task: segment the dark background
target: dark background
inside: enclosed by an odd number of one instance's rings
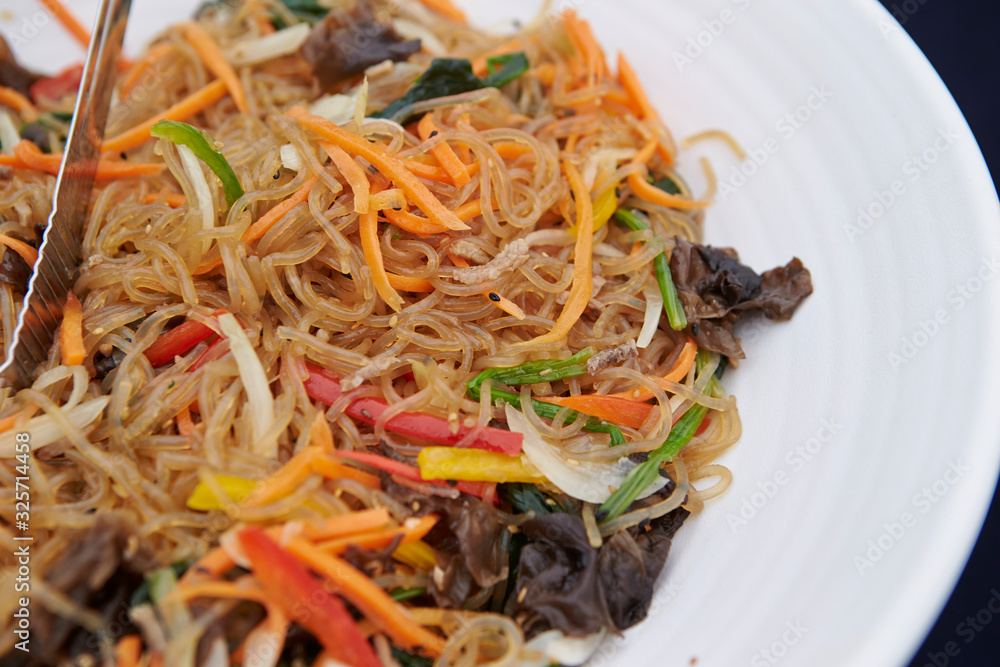
[[[995,0],[880,0],[902,25],[928,58],[952,93],[977,139],[996,184],[1000,169],[1000,112],[1000,28],[997,23],[1000,6]],[[960,580],[935,625],[910,663],[910,667],[984,667],[1000,664],[1000,614],[989,610],[992,597],[992,609],[1000,609],[1000,495],[995,495],[985,525]]]

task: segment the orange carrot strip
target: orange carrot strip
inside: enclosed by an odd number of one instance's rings
[[[686,210],[707,208],[712,202],[696,200],[681,196],[668,193],[650,184],[641,172],[634,172],[628,176],[628,182],[633,194],[646,201],[666,207]],[[633,157],[632,164],[644,164],[649,161],[659,145],[659,140],[654,137]]]
[[[286,549],[301,561],[331,580],[341,595],[350,602],[381,631],[400,647],[410,650],[419,648],[424,652],[433,656],[440,655],[444,647],[444,639],[428,631],[416,623],[407,613],[404,607],[393,599],[368,577],[340,558],[326,553],[302,538],[294,537],[287,542]]]
[[[172,601],[185,602],[198,597],[237,599],[248,600],[261,603],[266,601],[264,592],[258,588],[241,587],[232,582],[224,581],[204,581],[176,587],[165,596],[165,600]]]
[[[317,447],[325,453],[330,453],[334,451],[334,444],[332,432],[329,423],[322,412],[318,411],[310,428],[310,445]]]
[[[311,468],[312,472],[322,475],[329,479],[350,479],[356,481],[370,489],[381,489],[381,480],[376,476],[353,467],[344,465],[325,458],[317,458],[312,461]]]
[[[689,338],[685,343],[675,364],[669,372],[661,378],[651,378],[664,389],[669,389],[668,383],[674,383],[681,382],[687,375],[696,357],[697,344]],[[638,388],[633,390],[608,394],[609,397],[623,398],[635,401],[647,401],[654,397],[653,391],[643,388]]]
[[[642,118],[649,118],[658,119],[659,115],[657,111],[650,101],[633,68],[623,52],[618,52],[618,73],[620,81],[625,90],[636,106],[640,110]]]
[[[374,508],[326,518],[322,527],[317,528],[309,524],[305,525],[303,534],[308,538],[315,541],[343,537],[349,535],[368,532],[383,528],[391,522],[391,516],[385,508]]]
[[[360,224],[359,231],[363,254],[367,264],[371,271],[374,284],[376,290],[388,306],[397,312],[402,310],[403,300],[391,285],[386,272],[378,237],[378,214],[374,210],[360,215]]]
[[[456,6],[449,0],[418,0],[424,5],[430,9],[456,22],[464,24],[467,23],[467,19],[463,11]]]
[[[90,33],[70,11],[58,0],[41,0],[41,2],[49,11],[63,26],[85,49],[89,48],[91,37]]]
[[[452,148],[446,142],[442,141],[432,147],[431,151],[441,166],[447,173],[455,186],[460,187],[467,185],[471,179],[466,166],[459,158]],[[439,131],[433,120],[432,113],[426,113],[418,124],[418,132],[422,140],[426,142]]]
[[[447,171],[440,167],[417,159],[422,156],[415,156],[415,157],[404,159],[403,163],[407,170],[415,176],[438,182],[447,183],[451,183],[451,179]],[[480,165],[477,161],[466,165],[466,168],[470,176],[474,175],[480,170]]]
[[[38,253],[35,248],[15,238],[5,235],[0,234],[0,245],[4,245],[18,254],[30,267],[34,268],[38,258]]]
[[[434,287],[429,280],[402,276],[387,272],[388,281],[391,287],[396,290],[418,293],[429,293],[434,291]]]
[[[186,198],[183,194],[175,193],[150,193],[145,198],[144,203],[149,204],[155,203],[161,200],[165,195],[165,203],[172,208],[177,208],[186,205]]]
[[[412,174],[398,158],[387,153],[381,148],[354,134],[346,131],[326,119],[310,114],[300,107],[294,107],[285,114],[300,122],[304,128],[336,144],[345,150],[365,159],[406,193],[408,199],[425,212],[430,220],[453,230],[468,230],[468,226],[460,220],[448,209]]]
[[[422,236],[428,236],[445,232],[449,229],[426,218],[421,217],[407,211],[396,211],[392,209],[387,209],[381,212],[390,222],[404,230]]]
[[[135,634],[123,636],[119,641],[114,649],[117,667],[138,667],[141,658],[142,644],[140,636]]]
[[[308,446],[296,454],[276,472],[259,484],[244,500],[241,505],[245,507],[258,507],[278,498],[288,495],[312,474],[312,466],[315,459],[324,454],[318,447]]]
[[[577,209],[577,219],[575,227],[579,230],[575,244],[573,277],[569,297],[552,330],[530,341],[515,343],[512,347],[556,342],[565,337],[583,313],[589,303],[592,293],[593,208],[589,192],[577,167],[567,160],[564,164],[564,170],[573,192]]]
[[[24,139],[14,147],[14,156],[10,166],[45,172],[53,175],[58,174],[63,158],[63,154],[44,154],[29,140]],[[96,180],[103,180],[151,175],[159,173],[164,169],[165,165],[145,163],[134,163],[123,161],[99,160],[95,176]],[[0,163],[9,163],[6,161],[0,161]]]
[[[243,233],[242,240],[248,243],[256,241],[262,237],[294,207],[306,201],[311,190],[319,181],[319,177],[314,175],[305,182],[300,189],[265,213]],[[194,275],[202,275],[208,273],[224,263],[220,256],[208,261],[194,271]]]
[[[82,306],[74,292],[68,291],[63,312],[63,317],[60,327],[60,349],[63,366],[81,365],[87,353],[83,343],[82,328]]]
[[[528,145],[512,141],[500,141],[492,145],[494,149],[503,159],[515,159],[525,154],[534,153]]]
[[[599,395],[580,395],[567,397],[537,397],[542,401],[570,408],[578,412],[637,429],[641,427],[650,413],[656,406],[648,403],[613,396]]]
[[[235,563],[230,555],[221,547],[216,547],[198,559],[181,577],[178,586],[184,586],[189,585],[201,577],[220,576],[233,568]]]
[[[199,89],[161,113],[157,114],[138,125],[118,135],[103,142],[102,151],[109,153],[116,153],[127,151],[140,145],[151,138],[149,131],[152,126],[162,120],[168,120],[184,121],[217,102],[225,96],[227,89],[225,83],[220,80],[216,80]]]
[[[283,217],[294,207],[306,201],[310,192],[319,181],[319,177],[314,175],[302,184],[300,189],[268,211],[247,229],[242,238],[246,242],[250,243],[258,240],[262,237]]]
[[[177,413],[176,422],[179,434],[185,437],[189,437],[196,427],[192,421],[190,408],[186,406]]]
[[[152,46],[133,64],[124,77],[121,84],[121,97],[125,99],[141,78],[153,65],[164,57],[175,48],[175,45],[169,42],[162,42]]]
[[[223,82],[233,98],[238,110],[244,114],[248,114],[249,110],[246,95],[239,77],[222,52],[218,45],[209,33],[197,23],[192,21],[177,24],[177,28],[184,39],[195,51],[206,68]]]
[[[439,519],[436,515],[428,514],[415,521],[408,520],[409,525],[394,527],[357,535],[338,538],[316,543],[318,548],[328,553],[340,555],[352,544],[368,550],[383,548],[391,544],[397,537],[401,537],[399,544],[407,544],[423,538],[434,526]]]
[[[32,121],[38,116],[38,110],[28,98],[16,90],[4,86],[0,86],[0,104],[16,110],[24,116],[25,120]]]
[[[354,210],[361,215],[369,212],[370,183],[368,178],[352,157],[336,144],[329,142],[318,142],[331,159],[334,164],[348,182],[354,194]]]

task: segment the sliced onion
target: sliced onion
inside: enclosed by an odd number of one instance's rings
[[[13,148],[20,142],[21,138],[19,133],[14,123],[9,114],[5,111],[0,110],[0,143],[1,153],[10,155],[13,154]]]
[[[575,667],[584,663],[592,656],[606,635],[605,630],[583,637],[568,637],[558,630],[550,630],[534,637],[524,646],[525,652],[532,652],[541,657],[536,660],[524,656],[519,664],[522,667],[546,667],[551,664],[565,665],[569,667]]]
[[[346,124],[353,119],[357,103],[357,94],[336,94],[322,96],[313,103],[310,108],[311,113],[322,117],[338,125]]]
[[[277,434],[271,429],[276,419],[273,397],[266,374],[258,356],[243,329],[232,314],[226,313],[217,318],[223,333],[229,339],[231,351],[236,362],[242,384],[248,400],[253,438],[252,449],[258,455],[270,458],[277,458]]]
[[[358,129],[362,126],[366,114],[369,91],[369,86],[368,77],[365,76],[362,84],[360,85],[355,102],[355,107],[353,119]]]
[[[202,228],[206,230],[214,229],[215,223],[215,209],[207,181],[202,168],[202,164],[191,149],[183,145],[176,145],[181,163],[191,183],[197,204],[197,208],[200,212],[202,219]],[[207,252],[212,241],[206,238],[202,242],[202,253]]]
[[[637,465],[624,456],[611,464],[568,460],[536,430],[522,413],[508,404],[505,409],[509,430],[523,434],[523,452],[531,463],[551,482],[563,492],[577,499],[596,504],[602,503],[610,497],[613,489],[619,488],[627,475]],[[639,495],[641,499],[664,487],[667,480],[661,476]]]
[[[253,39],[239,42],[227,49],[225,54],[228,61],[235,66],[244,66],[253,65],[294,53],[301,47],[310,34],[310,26],[306,23],[300,23],[276,32]]]
[[[302,156],[294,145],[290,144],[286,144],[279,147],[279,152],[283,168],[298,172],[305,166],[305,162]]]
[[[646,348],[651,342],[657,330],[663,310],[663,300],[658,288],[648,286],[644,291],[646,302],[646,308],[643,325],[639,336],[636,343],[638,348]]]
[[[22,429],[12,429],[0,434],[0,458],[12,458],[15,454],[15,441],[16,433],[30,433],[29,447],[33,451],[57,441],[66,435],[52,417],[47,414],[28,420]],[[84,429],[97,419],[102,413],[110,400],[110,396],[103,396],[76,406],[69,410],[63,410],[64,414],[77,429]]]

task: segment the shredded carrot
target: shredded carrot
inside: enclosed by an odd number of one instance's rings
[[[383,528],[391,522],[391,516],[386,508],[373,508],[327,518],[321,527],[317,528],[309,524],[305,525],[303,534],[308,538],[315,541],[339,538],[356,534],[369,532]]]
[[[25,120],[32,122],[38,115],[38,110],[28,98],[16,90],[4,86],[0,86],[0,104],[13,109],[21,113]]]
[[[332,431],[330,425],[322,411],[318,411],[310,428],[310,445],[314,446],[324,453],[329,453],[334,451],[334,444]]]
[[[85,49],[89,48],[91,37],[90,33],[70,11],[58,0],[40,0],[41,2],[75,39]]]
[[[204,581],[176,587],[167,594],[164,599],[168,601],[185,602],[198,597],[222,598],[248,600],[261,603],[266,601],[264,592],[260,588],[242,587],[233,582],[223,581]]]
[[[448,174],[453,184],[458,187],[462,187],[468,184],[471,180],[467,167],[459,158],[452,148],[444,140],[432,146],[431,151],[441,166]],[[439,131],[433,120],[432,113],[426,113],[418,124],[418,132],[422,140],[426,142],[433,136],[437,135]]]
[[[123,637],[119,640],[115,648],[115,662],[118,667],[138,667],[141,658],[142,644],[140,636],[135,634],[131,634]]]
[[[23,138],[14,148],[14,155],[0,155],[0,164],[4,164],[15,168],[39,171],[55,175],[59,172],[63,158],[63,154],[45,154],[29,140]],[[114,161],[102,159],[98,161],[95,179],[103,180],[134,177],[158,174],[165,169],[165,165],[145,163],[133,163],[125,161]]]
[[[317,458],[312,461],[312,472],[322,475],[329,479],[350,479],[358,482],[364,486],[371,489],[381,489],[381,484],[380,479],[376,476],[353,467],[341,464],[326,458]]]
[[[567,9],[562,12],[563,23],[568,36],[576,49],[584,59],[587,70],[587,85],[592,87],[605,75],[606,69],[603,51],[594,37],[588,23],[584,20],[578,18],[575,10]]]
[[[352,544],[358,547],[371,550],[383,548],[393,543],[397,538],[401,538],[398,544],[406,544],[422,539],[434,526],[438,520],[437,515],[429,514],[414,521],[408,520],[406,525],[383,529],[352,536],[341,537],[317,543],[318,548],[328,553],[340,555]]]
[[[227,89],[225,83],[220,80],[216,80],[189,95],[161,113],[157,114],[136,126],[122,133],[103,142],[102,151],[109,153],[116,153],[127,151],[140,145],[152,138],[149,131],[152,126],[162,120],[185,121],[221,99],[225,96]]]
[[[257,0],[250,0],[248,3],[249,13],[262,35],[273,34],[276,30],[269,17],[267,8],[262,3]]]
[[[368,577],[340,558],[326,553],[301,537],[291,537],[285,548],[300,560],[329,579],[343,597],[350,602],[381,631],[400,647],[410,650],[419,649],[433,656],[441,655],[445,643],[443,639],[420,626],[411,618],[402,605],[394,600]]]
[[[233,568],[235,563],[227,551],[221,547],[215,547],[197,560],[180,578],[178,585],[183,586],[190,585],[202,577],[220,576]]]
[[[82,305],[72,290],[67,293],[60,330],[60,349],[63,366],[73,366],[81,364],[86,356],[86,349],[83,342],[82,327]]]
[[[310,114],[300,107],[294,107],[286,114],[299,121],[304,128],[336,144],[345,150],[365,159],[406,193],[408,199],[425,212],[430,220],[453,230],[468,230],[468,226],[456,217],[454,213],[445,207],[430,190],[413,175],[398,158],[387,153],[381,148],[323,118]]]
[[[685,343],[675,364],[667,374],[661,378],[650,378],[662,388],[670,390],[669,383],[681,382],[688,373],[695,360],[697,351],[697,344],[689,338]],[[647,401],[654,397],[653,392],[643,387],[632,390],[611,394],[607,396],[622,398],[635,401]]]
[[[662,127],[662,121],[658,112],[651,102],[631,64],[623,53],[618,52],[618,72],[619,80],[626,92],[640,112],[640,117],[648,119],[657,125]],[[674,159],[668,148],[658,141],[657,149],[662,159],[668,164],[672,164]]]
[[[612,396],[591,394],[565,397],[538,397],[538,400],[569,408],[581,413],[599,418],[636,429],[641,427],[655,406],[645,402]]]
[[[192,21],[188,21],[177,25],[177,28],[184,39],[194,50],[206,68],[224,82],[231,95],[236,106],[240,113],[249,114],[249,108],[245,92],[238,76],[215,41],[209,33],[197,23]]]
[[[20,240],[6,235],[0,234],[0,244],[16,252],[24,261],[30,267],[34,268],[38,258],[38,253],[36,249]]]
[[[685,197],[668,193],[650,184],[641,172],[633,172],[628,177],[628,184],[636,196],[644,200],[664,207],[688,210],[704,208],[710,206],[711,202],[695,200]],[[654,137],[648,141],[632,159],[632,164],[645,164],[651,159],[659,144],[659,140]]]
[[[283,217],[294,207],[306,201],[310,192],[319,181],[319,177],[314,175],[302,184],[300,189],[268,211],[263,215],[244,232],[242,240],[249,243],[259,240]]]
[[[395,290],[417,293],[430,293],[436,289],[428,279],[414,278],[386,272],[389,284]]]
[[[179,434],[185,437],[189,437],[196,427],[192,421],[190,408],[186,406],[177,413],[176,422]]]
[[[289,495],[312,474],[312,464],[314,459],[324,454],[320,449],[312,446],[308,446],[296,454],[276,472],[259,484],[241,504],[245,507],[258,507],[278,498]]]
[[[166,204],[172,208],[177,208],[186,205],[186,198],[183,194],[159,192],[157,193],[151,193],[146,196],[144,203],[149,204],[165,201]]]
[[[405,168],[415,176],[429,180],[444,183],[451,184],[451,179],[447,171],[439,166],[427,163],[418,159],[419,155],[402,161]],[[465,166],[470,176],[474,175],[479,171],[480,167],[479,162],[474,162]]]
[[[500,157],[506,159],[514,159],[533,152],[530,146],[519,142],[509,141],[500,141],[492,145],[494,149]]]
[[[577,209],[577,219],[575,226],[578,230],[574,254],[574,265],[572,283],[568,299],[552,330],[530,341],[515,343],[512,347],[528,344],[533,346],[556,342],[565,337],[585,310],[591,298],[593,285],[592,265],[593,233],[593,209],[589,192],[576,166],[567,160],[564,164],[564,170],[573,192]]]
[[[374,210],[360,215],[360,223],[359,232],[363,254],[370,270],[376,290],[388,306],[398,312],[403,308],[403,300],[391,285],[386,272],[378,237],[378,214]]]
[[[163,58],[169,53],[174,50],[175,45],[169,42],[161,42],[150,47],[132,66],[124,76],[121,85],[121,97],[126,98],[141,78],[152,66]]]
[[[468,22],[463,11],[453,4],[452,0],[418,0],[424,5],[430,9],[456,22],[464,24]]]
[[[390,188],[369,196],[369,208],[378,211],[388,209],[406,208],[408,204],[405,199],[405,195],[401,189],[397,188]]]
[[[447,228],[432,221],[404,210],[396,211],[392,209],[387,209],[382,212],[388,221],[400,228],[411,233],[426,237],[432,235],[446,232]]]
[[[368,178],[352,157],[336,144],[329,142],[320,142],[320,145],[329,156],[334,164],[348,182],[354,194],[354,210],[361,215],[369,212],[370,184]]]

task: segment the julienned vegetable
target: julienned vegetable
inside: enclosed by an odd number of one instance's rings
[[[309,571],[258,527],[248,527],[239,532],[239,541],[251,565],[255,576],[269,598],[289,616],[314,635],[332,657],[342,663],[356,667],[381,667],[381,663],[342,601],[312,575]]]
[[[523,456],[510,456],[498,453],[449,447],[425,447],[420,450],[417,460],[423,478],[427,480],[442,479],[505,483],[509,482],[544,483],[545,477]]]
[[[673,426],[667,438],[662,445],[648,454],[647,460],[632,470],[621,486],[600,507],[596,513],[598,521],[603,522],[616,518],[626,511],[632,503],[640,497],[641,492],[660,476],[660,467],[663,463],[670,462],[691,439],[696,433],[708,411],[705,406],[694,403]],[[711,395],[719,391],[718,375],[724,367],[720,364],[716,377],[712,377],[706,386],[705,393]],[[699,370],[705,366],[712,354],[700,350],[697,365]]]
[[[524,53],[515,53],[491,58],[488,62],[491,72],[482,80],[474,74],[470,60],[461,59],[441,58],[433,60],[428,68],[403,96],[397,99],[380,111],[372,113],[371,117],[388,118],[403,123],[407,121],[407,117],[397,117],[408,107],[421,101],[450,96],[490,87],[501,87],[519,77],[528,70],[529,64]],[[493,72],[493,67],[498,64],[502,65],[499,70]]]
[[[670,269],[669,259],[665,253],[659,253],[654,259],[654,270],[663,300],[663,305],[671,327],[675,330],[683,330],[687,325],[687,320],[674,283]],[[649,225],[633,212],[620,207],[615,213],[615,220],[635,231],[649,229]]]
[[[226,159],[215,146],[215,141],[204,132],[187,123],[170,120],[163,120],[153,125],[149,131],[152,135],[169,141],[176,144],[186,146],[213,171],[222,183],[228,206],[232,206],[238,199],[244,195],[244,191],[232,168]]]
[[[492,427],[485,427],[466,444],[462,441],[472,433],[472,429],[463,425],[454,428],[448,420],[436,416],[413,412],[402,412],[390,418],[385,424],[385,430],[437,443],[454,446],[460,444],[478,449],[512,455],[519,453],[521,448],[521,436],[508,431]],[[330,376],[321,368],[311,365],[307,368],[310,374],[304,383],[308,395],[315,400],[331,405],[342,396],[339,380]],[[347,414],[361,421],[373,423],[390,407],[385,400],[369,397],[361,397],[350,403],[346,409]]]

